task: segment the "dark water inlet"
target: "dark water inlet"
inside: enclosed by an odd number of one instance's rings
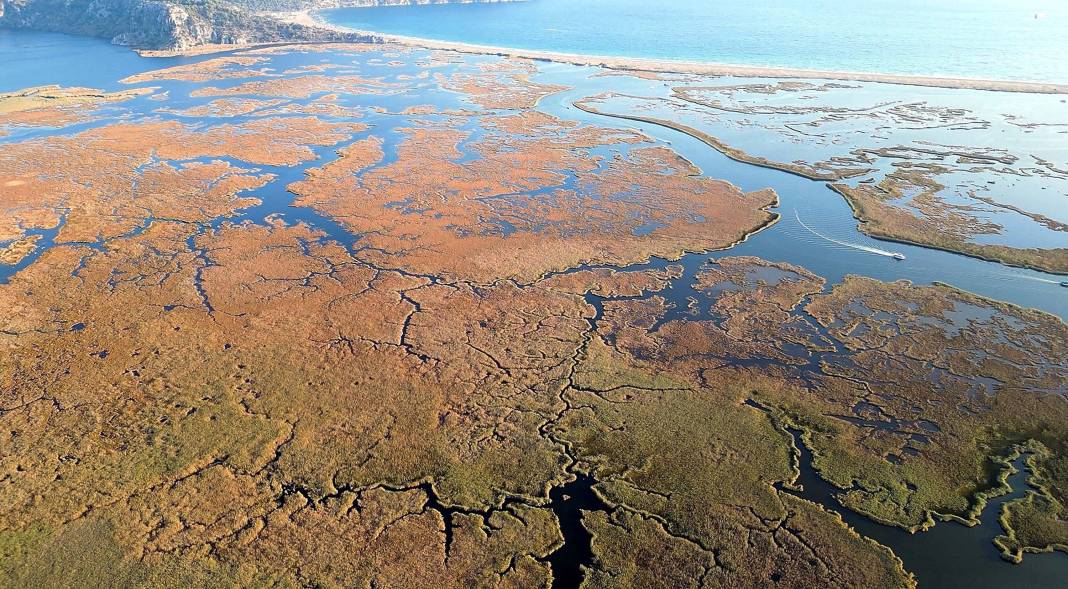
[[[564,541],[560,547],[546,558],[551,567],[553,576],[552,589],[578,589],[584,578],[583,566],[589,566],[593,564],[592,535],[582,523],[582,511],[608,511],[608,507],[594,491],[593,486],[598,482],[591,476],[575,472],[576,480],[551,489],[549,494],[550,500],[549,506],[557,517]]]
[[[727,250],[732,255],[752,255],[772,261],[786,262],[804,267],[835,284],[851,273],[889,282],[904,278],[921,285],[940,282],[991,298],[1042,310],[1068,319],[1068,298],[1061,296],[1057,284],[1064,278],[1046,273],[1008,267],[959,254],[903,243],[881,241],[861,233],[850,208],[842,197],[828,188],[826,182],[806,179],[787,172],[735,161],[695,138],[679,131],[662,126],[589,113],[574,107],[573,103],[592,95],[589,76],[596,70],[562,64],[547,64],[534,79],[539,82],[569,85],[572,89],[548,96],[539,103],[539,109],[558,117],[609,127],[635,129],[668,145],[698,167],[707,177],[725,179],[745,191],[773,188],[780,197],[780,205],[772,209],[781,216],[777,223]],[[855,249],[816,239],[794,218],[793,209],[806,219],[818,219],[821,227],[837,227],[834,237],[855,244],[886,251],[900,252],[906,259],[898,261],[865,249]],[[618,78],[613,83],[620,93],[656,96],[663,91],[659,82]]]
[[[799,476],[795,482],[803,490],[795,491],[779,486],[780,491],[789,492],[839,514],[845,522],[859,534],[890,548],[902,561],[906,570],[914,574],[920,588],[941,587],[959,587],[1001,589],[1008,587],[1055,588],[1065,587],[1068,582],[1068,555],[1057,552],[1050,554],[1026,554],[1021,564],[1014,564],[1002,558],[993,540],[1004,532],[998,519],[1005,504],[1028,493],[1026,454],[1022,454],[1010,463],[1015,470],[1006,480],[1012,491],[989,500],[980,515],[980,523],[971,527],[952,521],[939,522],[927,531],[911,533],[901,528],[880,524],[841,505],[835,497],[841,490],[822,479],[814,468],[812,452],[802,442],[799,429],[787,428],[798,451]],[[748,400],[748,405],[763,411],[765,407]]]
[[[583,568],[592,566],[594,559],[592,544],[593,537],[582,521],[583,512],[594,511],[611,511],[593,489],[598,481],[592,476],[581,473],[573,473],[576,479],[550,489],[548,507],[556,516],[563,540],[560,546],[540,560],[550,565],[553,577],[552,589],[579,589],[585,577]],[[394,491],[418,489],[426,495],[425,508],[438,512],[443,521],[445,563],[448,563],[454,541],[456,525],[455,517],[465,515],[482,516],[484,524],[494,512],[508,511],[515,505],[533,505],[520,497],[508,497],[498,506],[484,511],[459,507],[443,502],[431,482],[424,482],[412,487],[385,487]]]

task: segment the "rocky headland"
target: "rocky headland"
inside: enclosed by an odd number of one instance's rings
[[[295,22],[282,15],[287,12],[344,6],[429,3],[425,0],[0,0],[0,28],[47,31],[106,38],[115,43],[140,49],[182,51],[205,45],[230,45],[298,41],[302,42],[375,41],[374,35],[342,30],[309,22]]]

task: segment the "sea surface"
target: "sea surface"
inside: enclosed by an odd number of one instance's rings
[[[749,0],[529,0],[518,2],[334,9],[319,13],[327,21],[347,27],[438,40],[556,52],[815,69],[1068,83],[1068,2],[1061,0]]]

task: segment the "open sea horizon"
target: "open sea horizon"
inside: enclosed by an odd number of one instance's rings
[[[744,2],[699,0],[528,0],[515,2],[347,8],[321,11],[318,16],[329,23],[356,29],[442,41],[575,54],[838,71],[1064,83],[1068,81],[1068,2],[1057,0],[872,0],[861,4],[844,0],[751,0]]]

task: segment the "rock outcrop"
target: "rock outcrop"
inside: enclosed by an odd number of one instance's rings
[[[106,38],[115,43],[145,49],[181,50],[206,44],[258,43],[287,41],[346,41],[373,40],[367,36],[332,29],[288,22],[250,8],[261,0],[252,0],[249,7],[223,0],[0,0],[0,28],[40,30]],[[265,0],[265,3],[300,3],[304,0]]]
[[[397,6],[445,4],[489,3],[519,1],[523,0],[228,0],[234,4],[251,10],[264,11],[291,11],[351,7]]]

